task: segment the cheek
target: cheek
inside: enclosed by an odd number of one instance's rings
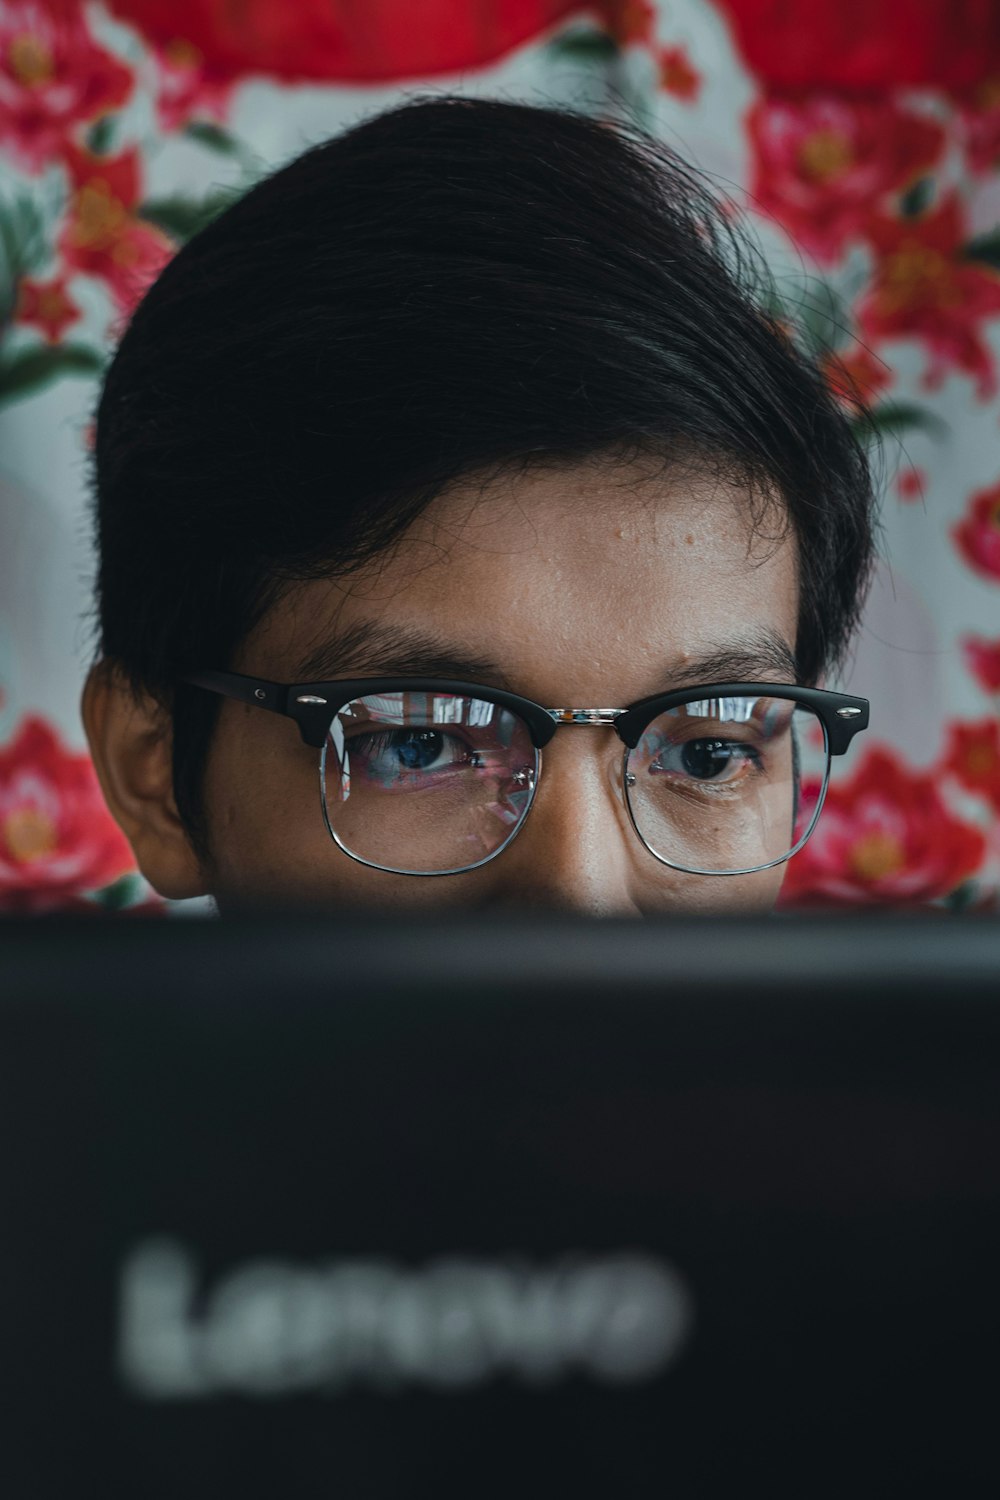
[[[322,820],[319,786],[319,752],[302,745],[293,726],[277,721],[274,726],[244,720],[239,710],[220,725],[205,768],[204,795],[213,872],[219,891],[293,893],[301,887],[314,889],[329,861],[329,839]]]
[[[484,893],[495,898],[496,881],[503,883],[506,867],[496,862],[485,881],[461,876],[442,881],[414,879],[370,869],[348,858],[331,839],[322,816],[319,773],[320,751],[302,745],[294,729],[291,736],[281,733],[286,727],[277,721],[278,736],[267,723],[262,732],[254,722],[244,722],[238,713],[220,728],[205,771],[205,801],[211,857],[211,890],[223,912],[247,902],[433,911],[482,905]]]
[[[720,892],[715,907],[717,911],[740,913],[766,912],[773,909],[778,896],[787,866],[783,864],[748,876],[722,879],[718,883],[724,888]]]
[[[658,910],[705,915],[731,913],[737,915],[770,912],[775,905],[787,865],[780,865],[771,869],[744,876],[722,877],[678,875],[664,887]]]

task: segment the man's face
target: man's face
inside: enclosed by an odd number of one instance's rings
[[[442,657],[482,664],[476,680],[504,686],[547,707],[623,706],[688,681],[692,660],[715,654],[747,655],[739,680],[795,681],[779,652],[794,650],[798,603],[794,540],[753,540],[745,491],[721,481],[630,467],[583,465],[535,472],[488,486],[458,488],[435,501],[391,552],[348,580],[308,582],[277,605],[243,644],[233,669],[278,682],[307,681],[302,665],[350,634],[350,653],[333,651],[322,678],[393,675],[407,659],[407,643],[434,641]],[[773,905],[785,867],[730,878],[688,874],[663,866],[642,845],[631,825],[622,791],[622,744],[611,727],[561,727],[546,747],[535,801],[517,837],[495,859],[471,871],[431,879],[384,872],[358,864],[336,846],[324,826],[319,799],[318,751],[303,744],[292,720],[225,700],[209,755],[204,786],[212,867],[205,880],[223,908],[241,898],[425,909],[521,907],[565,909],[591,915],[634,915],[663,910],[760,909]],[[420,673],[467,678],[467,672]]]

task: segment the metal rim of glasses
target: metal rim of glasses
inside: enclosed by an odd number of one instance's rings
[[[479,868],[493,860],[508,847],[523,827],[534,800],[540,776],[541,752],[537,746],[533,746],[534,760],[528,798],[523,811],[503,842],[494,850],[483,858],[474,862],[441,870],[415,870],[385,865],[366,859],[349,848],[333,828],[330,817],[326,789],[326,760],[330,739],[328,735],[324,742],[320,757],[320,792],[324,822],[331,839],[351,859],[364,866],[381,872],[417,877],[435,877],[460,874]]]
[[[657,861],[668,867],[684,873],[724,878],[758,873],[785,863],[801,850],[813,832],[820,816],[829,784],[831,763],[826,734],[824,727],[825,768],[815,807],[805,830],[787,853],[766,862],[735,870],[711,870],[680,864],[657,851],[644,836],[637,821],[629,792],[628,773],[628,760],[631,752],[627,747],[624,754],[622,771],[624,798],[632,826],[641,843]]]

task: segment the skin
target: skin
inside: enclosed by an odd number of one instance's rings
[[[498,664],[509,688],[547,706],[622,706],[677,685],[697,657],[713,650],[746,647],[764,630],[793,650],[799,601],[794,537],[775,540],[781,524],[763,526],[771,540],[751,537],[746,491],[720,479],[630,465],[592,464],[535,470],[490,486],[462,485],[437,499],[392,550],[350,579],[312,581],[283,598],[244,642],[231,669],[278,682],[302,681],[301,665],[328,637],[369,624],[431,636],[458,652]],[[210,868],[199,865],[178,818],[171,791],[169,727],[155,703],[134,700],[108,663],[93,670],[84,694],[84,715],[92,752],[109,806],[132,843],[141,870],[160,893],[176,898],[213,893],[223,911],[242,901],[284,901],[406,909],[542,907],[596,916],[634,916],[668,910],[768,909],[777,897],[785,866],[743,877],[705,877],[677,872],[655,861],[633,832],[621,792],[621,743],[610,727],[560,728],[543,753],[543,769],[533,808],[516,839],[491,863],[462,874],[426,880],[367,869],[337,850],[323,826],[318,797],[318,752],[302,744],[293,721],[225,699],[206,767],[204,790],[213,858]],[[331,677],[393,671],[396,663],[355,652]],[[738,675],[746,680],[794,681],[794,672],[771,663]]]

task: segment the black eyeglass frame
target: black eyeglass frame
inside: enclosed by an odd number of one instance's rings
[[[330,820],[324,776],[325,743],[337,713],[354,699],[405,691],[473,698],[510,710],[526,724],[535,752],[537,774],[541,749],[551,740],[557,728],[568,724],[612,727],[625,746],[622,770],[625,802],[634,831],[643,847],[660,863],[685,873],[720,877],[755,873],[785,862],[803,847],[816,825],[825,797],[829,776],[829,756],[844,753],[855,735],[869,725],[869,703],[863,698],[785,683],[710,683],[649,696],[625,708],[549,708],[509,691],[451,679],[396,676],[354,678],[288,685],[229,672],[210,670],[185,675],[181,681],[295,720],[304,743],[321,751],[321,797],[324,820],[334,844],[356,863],[388,873],[431,878],[470,871],[494,860],[518,834],[533,803],[538,777],[532,780],[530,800],[522,817],[499,846],[477,863],[443,870],[429,871],[384,866],[364,858],[346,845]],[[796,702],[813,711],[823,725],[827,763],[821,792],[808,827],[790,851],[779,858],[744,869],[716,872],[680,864],[651,846],[639,825],[628,792],[628,757],[651,722],[661,714],[691,701],[749,695],[764,696]]]
[[[869,726],[869,700],[827,690],[782,683],[754,682],[721,682],[702,684],[649,696],[621,709],[575,708],[546,708],[532,700],[505,690],[453,679],[394,676],[366,677],[286,685],[226,671],[207,670],[184,675],[180,680],[234,700],[288,717],[298,725],[303,743],[321,750],[335,715],[348,703],[359,698],[406,690],[476,698],[511,710],[525,722],[536,750],[544,747],[562,724],[610,726],[629,749],[635,749],[645,729],[660,714],[692,701],[751,695],[797,701],[813,711],[824,726],[829,751],[833,756],[845,753],[855,735]]]

